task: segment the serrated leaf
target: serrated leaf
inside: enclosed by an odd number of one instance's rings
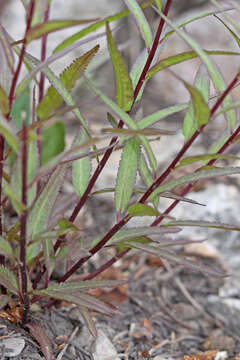
[[[107,304],[93,296],[86,293],[79,292],[72,295],[65,292],[57,291],[53,291],[46,289],[42,290],[35,290],[33,293],[40,296],[46,296],[54,298],[60,300],[66,301],[70,303],[75,304],[79,306],[84,306],[95,311],[109,315],[113,315],[116,311],[114,307]]]
[[[116,187],[115,192],[115,197],[116,209],[122,213],[125,211],[128,205],[131,198],[132,193],[136,178],[138,166],[138,162],[140,157],[140,145],[139,141],[137,137],[133,137],[128,139],[123,150],[118,171]]]
[[[195,132],[198,129],[199,125],[194,113],[194,107],[192,99],[189,103],[189,106],[184,118],[183,127],[183,129],[182,129],[185,140],[186,141],[191,138],[191,137]],[[194,83],[195,88],[199,90],[202,94],[206,103],[208,102],[209,98],[210,81],[208,73],[204,65],[200,65],[200,66],[196,75]]]
[[[213,222],[194,220],[179,220],[181,221],[176,221],[170,222],[166,224],[163,224],[164,227],[179,226],[195,227],[199,227],[212,228],[225,230],[240,231],[240,227],[236,225],[229,224],[217,222]]]
[[[121,12],[114,15],[111,15],[91,25],[66,39],[61,43],[54,49],[54,53],[64,49],[65,48],[78,40],[91,33],[106,25],[107,22],[111,23],[112,22],[119,20],[129,15],[130,11],[126,10]],[[154,0],[150,1],[148,1],[141,4],[141,8],[145,8],[153,3]]]
[[[9,145],[17,154],[19,147],[19,145],[18,140],[15,134],[14,128],[13,127],[11,123],[7,122],[7,121],[0,113],[0,135],[1,133]]]
[[[149,200],[153,198],[158,194],[167,191],[169,191],[180,185],[189,183],[194,182],[201,179],[205,179],[220,176],[231,175],[240,173],[240,167],[228,167],[224,168],[216,168],[209,170],[204,170],[200,171],[190,174],[186,175],[174,180],[160,186],[150,195]]]
[[[139,164],[139,173],[142,179],[147,187],[148,188],[152,185],[154,181],[154,177],[151,171],[149,170],[148,165],[145,158],[143,154],[141,154]],[[159,203],[159,199],[157,196],[153,201],[154,204],[157,210]]]
[[[167,130],[161,129],[146,128],[137,130],[125,129],[121,129],[103,128],[102,131],[104,133],[111,133],[116,134],[133,136],[138,135],[151,136],[168,135],[166,136],[172,135],[176,135],[176,131]]]
[[[55,122],[55,123],[43,129],[42,135],[43,139],[42,146],[42,165],[46,164],[50,159],[54,157],[65,150],[65,125],[61,122]]]
[[[75,161],[73,161],[72,170],[72,174],[73,184],[78,195],[82,196],[86,189],[88,185],[91,174],[91,157],[87,156],[83,158]],[[82,128],[78,136],[75,141],[73,146],[77,146],[83,144],[87,139],[86,133],[85,132]],[[76,155],[81,155],[89,152],[89,148],[87,148],[76,152]]]
[[[141,8],[136,0],[124,0],[125,3],[131,12],[134,17],[136,21],[142,37],[144,41],[147,48],[149,48],[152,44],[152,34],[151,29],[145,16]]]
[[[127,68],[117,47],[113,37],[110,30],[109,23],[106,23],[107,39],[108,44],[108,48],[111,58],[114,70],[116,89],[116,99],[118,104],[123,110],[128,111],[130,110],[132,105],[133,99],[133,89],[131,79],[128,73]]]
[[[47,239],[42,242],[42,243],[44,258],[44,262],[46,269],[46,284],[47,284],[49,280],[51,275],[54,268],[55,262],[55,253],[54,251],[52,239]]]
[[[26,40],[28,45],[31,41],[38,39],[43,36],[51,33],[56,31],[63,30],[70,27],[77,26],[91,22],[96,21],[96,19],[76,20],[71,19],[69,20],[51,20],[31,27],[27,34]]]
[[[140,216],[159,216],[160,214],[157,210],[148,205],[143,204],[139,203],[135,203],[137,204],[133,204],[128,207],[128,214],[133,217]]]
[[[214,153],[216,154],[209,154],[197,155],[188,157],[181,160],[176,168],[179,168],[184,166],[190,164],[201,161],[206,161],[204,162],[214,159],[221,159],[236,160],[240,160],[240,157],[230,155],[220,154]]]
[[[18,287],[17,280],[14,273],[7,268],[2,265],[0,265],[0,284],[4,286],[7,290],[16,295],[18,295]]]
[[[0,253],[8,256],[12,256],[13,254],[13,250],[9,242],[10,241],[8,241],[1,236],[0,237]]]
[[[180,53],[176,55],[173,55],[165,59],[162,59],[149,70],[146,76],[146,79],[149,79],[156,74],[161,71],[174,65],[193,59],[200,56],[196,51],[188,51],[186,52]],[[239,56],[238,52],[227,51],[217,50],[201,50],[207,55],[228,55],[226,56],[232,55]]]
[[[99,44],[83,55],[73,61],[72,64],[65,69],[60,76],[60,83],[50,87],[40,103],[37,108],[37,113],[40,118],[41,119],[48,116],[62,105],[64,100],[67,101],[60,94],[62,93],[58,91],[61,82],[64,89],[69,92],[74,86],[76,82],[81,76],[82,72],[86,70],[87,66],[93,57],[97,52],[99,48]],[[73,103],[68,103],[68,105],[73,105]]]
[[[31,236],[34,236],[43,232],[46,231],[51,213],[52,213],[52,208],[55,202],[59,192],[61,186],[64,179],[67,166],[63,165],[64,166],[58,166],[51,176],[40,195],[35,202],[33,207],[30,211],[28,215],[28,240],[30,240]]]
[[[204,206],[205,206],[205,205],[196,201],[179,195],[169,192],[166,191],[166,192],[160,194],[160,197],[163,197],[176,200],[186,202],[193,204]]]

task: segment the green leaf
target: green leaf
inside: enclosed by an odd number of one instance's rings
[[[136,227],[125,229],[120,230],[113,236],[112,237],[107,244],[108,245],[112,244],[116,244],[124,240],[132,239],[132,238],[149,236],[154,235],[163,235],[173,233],[177,233],[181,231],[181,229],[176,227],[177,228],[171,228],[167,229],[161,226],[162,227]],[[96,245],[101,239],[100,237],[96,239],[92,242],[92,247]]]
[[[7,268],[2,265],[0,265],[0,284],[4,286],[8,291],[16,295],[18,295],[18,286],[16,277],[15,277],[14,273]]]
[[[77,160],[74,161],[72,167],[72,174],[73,184],[78,195],[81,196],[83,195],[88,185],[91,174],[91,158],[88,156],[84,157],[84,158]],[[84,129],[82,129],[79,134],[75,141],[73,146],[75,146],[83,144],[87,139],[86,133],[85,133]],[[76,155],[81,155],[86,153],[89,152],[89,148],[87,148],[76,152]]]
[[[28,45],[31,41],[38,39],[43,36],[59,30],[63,30],[70,27],[77,26],[91,22],[95,21],[97,19],[76,20],[70,19],[72,20],[51,20],[31,27],[27,34],[26,40]]]
[[[28,126],[30,123],[30,118],[31,112],[30,108],[31,104],[30,91],[29,85],[17,98],[14,102],[11,111],[10,115],[11,117],[17,125],[20,131],[22,129],[23,123],[27,124]]]
[[[28,215],[28,241],[33,237],[38,234],[40,234],[46,230],[48,225],[49,219],[52,213],[52,208],[55,202],[59,192],[61,186],[65,176],[67,166],[66,165],[62,166],[58,166],[52,174],[50,178],[45,186],[43,190],[35,202],[33,207],[30,211]]]
[[[141,8],[136,0],[124,0],[125,3],[131,12],[134,17],[136,21],[142,37],[144,41],[147,48],[151,48],[150,47],[152,44],[152,34],[151,29],[149,25]]]
[[[46,282],[48,282],[54,268],[55,264],[55,253],[54,251],[52,239],[47,239],[42,242],[44,257],[44,262],[46,269]]]
[[[140,216],[159,216],[160,214],[157,210],[148,205],[143,204],[139,203],[137,203],[129,206],[128,210],[128,214],[133,217]]]
[[[162,1],[160,0],[155,0],[157,6],[159,10],[160,11],[161,11],[163,4],[162,6]]]
[[[64,230],[67,229],[74,231],[78,231],[78,228],[72,223],[64,218],[62,219],[58,222],[58,224],[59,228]]]
[[[191,138],[191,137],[195,132],[198,129],[199,125],[194,113],[194,105],[192,99],[189,103],[188,109],[185,115],[183,125],[183,129],[182,129],[185,140],[186,141]],[[202,94],[206,103],[207,101],[208,103],[209,97],[210,81],[208,73],[204,65],[201,65],[196,75],[194,84],[195,88],[199,90]]]
[[[0,84],[0,109],[3,114],[6,115],[8,114],[10,109],[9,106],[9,101],[8,96],[5,91],[1,86]]]
[[[7,121],[0,113],[0,132],[6,140],[10,147],[17,153],[19,148],[19,145],[17,137],[16,137],[14,129],[11,123],[7,122]]]
[[[1,24],[0,27],[0,34],[1,48],[1,52],[3,52],[6,58],[7,65],[13,74],[15,70],[14,67],[14,56],[12,48],[9,40],[8,35],[5,29]],[[4,91],[6,91],[5,84],[1,83],[1,87],[2,85],[4,87]],[[2,63],[1,66],[3,65]]]
[[[1,236],[0,237],[0,253],[8,256],[12,256],[13,254],[13,250],[9,242]]]
[[[213,62],[205,51],[201,49],[198,43],[193,39],[185,32],[181,30],[176,26],[174,25],[172,21],[168,19],[165,15],[161,13],[160,16],[164,19],[166,23],[172,27],[175,31],[198,55],[202,61],[205,65],[213,82],[213,84],[216,90],[223,92],[226,88],[224,80],[222,76]],[[236,118],[236,113],[232,110],[226,114],[228,122],[229,127],[232,128],[235,126]],[[229,95],[224,98],[223,104],[225,105],[231,103],[231,96]]]
[[[111,23],[112,22],[119,20],[129,15],[130,11],[126,10],[128,11],[123,11],[114,15],[109,16],[91,25],[66,39],[55,48],[53,52],[57,52],[64,49],[65,48],[80,39],[93,32],[106,25],[107,22]],[[154,0],[150,1],[148,1],[140,5],[142,7],[140,8],[145,8],[152,4]]]
[[[180,185],[189,183],[194,182],[201,179],[205,179],[219,176],[223,176],[227,175],[238,174],[240,173],[240,167],[227,167],[225,168],[216,168],[208,170],[204,170],[200,171],[180,177],[180,178],[173,180],[160,186],[150,195],[149,200],[155,197],[156,195],[161,193],[165,191],[169,191]]]
[[[227,105],[222,108],[216,115],[217,116],[219,116],[221,114],[231,110],[234,109],[240,108],[240,102],[238,101],[239,102],[235,102]]]
[[[128,73],[127,68],[117,47],[113,37],[108,23],[106,25],[107,37],[108,47],[112,62],[114,70],[115,79],[116,87],[116,99],[118,104],[123,110],[128,111],[130,110],[132,105],[133,99],[133,91],[131,79]]]
[[[189,52],[178,53],[180,54],[170,56],[167,58],[161,60],[149,70],[146,76],[146,80],[150,79],[153,76],[157,73],[167,68],[180,63],[196,58],[200,56],[196,51],[187,51]],[[207,55],[228,55],[226,56],[233,55],[240,55],[238,52],[227,51],[217,50],[201,50]]]
[[[110,133],[122,135],[126,135],[133,136],[138,135],[151,136],[168,135],[166,136],[172,135],[176,135],[176,131],[166,130],[163,129],[147,128],[137,130],[125,129],[107,128],[103,128],[102,131],[102,133]]]
[[[78,305],[79,306],[84,306],[88,308],[105,314],[112,315],[116,312],[115,308],[107,304],[93,296],[85,293],[77,292],[79,293],[74,293],[73,295],[65,292],[57,291],[52,291],[48,289],[43,289],[45,290],[40,290],[36,291],[36,289],[33,293],[40,296],[46,296],[61,300],[67,301],[67,302]]]
[[[59,90],[62,83],[62,88],[65,88],[64,92],[69,92],[74,86],[76,82],[82,75],[83,71],[85,71],[89,63],[94,56],[97,52],[99,48],[99,44],[84,54],[73,61],[70,66],[65,69],[60,76],[60,82],[56,83],[53,83],[53,86],[50,86],[46,94],[40,103],[37,108],[37,114],[41,119],[50,115],[54,111],[59,108],[63,104],[63,100],[67,101],[66,100]],[[70,105],[69,101],[68,105]]]
[[[197,155],[188,157],[181,160],[176,168],[179,168],[184,166],[190,164],[200,161],[204,161],[204,162],[214,159],[221,159],[236,160],[240,160],[240,157],[238,157],[230,155],[219,154],[215,153],[216,154],[209,154]]]
[[[125,211],[128,205],[131,198],[132,193],[136,178],[138,166],[138,162],[140,157],[140,145],[139,141],[137,137],[133,137],[128,139],[123,150],[118,171],[116,187],[115,191],[115,195],[116,209],[122,213]]]
[[[43,129],[42,136],[43,136],[42,149],[42,165],[46,164],[50,159],[54,157],[65,150],[65,127],[63,123],[61,122],[56,122],[52,125],[48,126],[48,127]]]
[[[223,24],[233,37],[237,43],[240,48],[240,39],[234,31],[232,31],[232,29],[220,18],[216,15],[214,16]]]
[[[5,182],[3,184],[3,190],[7,197],[10,199],[11,203],[18,215],[22,215],[20,214],[26,209],[24,205],[21,201],[19,201],[17,197],[16,190],[11,187],[10,185]]]
[[[137,126],[141,129],[143,129],[147,128],[168,116],[176,113],[186,109],[188,105],[186,104],[178,104],[180,105],[171,106],[167,108],[159,110],[152,114],[145,117],[137,122]]]
[[[188,82],[183,81],[184,86],[186,87],[190,94],[192,99],[195,117],[197,122],[197,127],[198,129],[202,126],[208,123],[208,122],[210,118],[210,111],[209,107],[202,94],[201,91],[187,83]]]
[[[79,280],[81,281],[68,281],[63,283],[59,283],[48,286],[48,290],[53,291],[57,291],[70,293],[74,293],[79,291],[80,290],[87,290],[92,289],[113,287],[121,285],[126,284],[126,280],[91,280],[85,281]]]
[[[178,226],[195,227],[202,227],[220,229],[225,230],[240,231],[240,227],[236,225],[228,224],[217,222],[200,221],[188,220],[179,220],[181,221],[176,221],[170,222],[166,224],[163,224],[164,227]]]
[[[148,188],[152,185],[154,181],[154,177],[152,173],[149,169],[144,155],[142,154],[141,153],[139,164],[139,173],[142,179],[147,187]],[[153,202],[157,210],[159,203],[159,199],[160,198],[156,197]]]

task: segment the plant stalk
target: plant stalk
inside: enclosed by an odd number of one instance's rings
[[[26,324],[28,315],[29,307],[29,298],[27,292],[27,273],[26,254],[27,238],[26,240],[27,232],[27,128],[25,124],[23,126],[23,133],[22,156],[22,203],[25,207],[25,208],[20,217],[20,262],[21,284],[21,293],[23,305],[22,324]]]

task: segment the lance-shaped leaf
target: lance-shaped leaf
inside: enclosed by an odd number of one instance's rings
[[[148,237],[152,235],[161,235],[173,233],[177,233],[181,231],[181,229],[176,227],[167,229],[161,226],[162,227],[137,227],[126,229],[120,230],[109,240],[108,245],[111,244],[117,243],[121,241],[133,238],[146,236]],[[92,247],[96,245],[101,239],[102,238],[98,238],[97,240],[96,238],[92,244]]]
[[[88,185],[91,173],[91,158],[87,156],[81,159],[73,161],[72,172],[72,177],[74,186],[76,191],[79,196],[82,196],[86,189]],[[85,129],[81,129],[79,134],[74,143],[73,146],[81,145],[87,140],[87,136],[84,130]],[[82,155],[89,152],[88,148],[76,152],[76,155]]]
[[[12,73],[14,73],[14,56],[12,48],[7,35],[5,28],[1,25],[0,26],[0,37],[1,47],[5,56],[8,66]],[[5,85],[1,83],[1,85],[2,85],[4,86]]]
[[[157,210],[152,207],[151,206],[139,203],[135,203],[137,204],[133,204],[128,207],[128,214],[133,217],[140,216],[159,216],[160,214]]]
[[[0,265],[0,284],[4,286],[8,291],[16,295],[18,295],[18,285],[16,277],[14,273],[7,268],[2,265]]]
[[[95,338],[97,337],[97,330],[95,324],[91,315],[87,308],[84,306],[78,306],[78,309],[81,315],[82,316],[85,323],[86,324],[89,331],[91,335]]]
[[[60,291],[54,291],[46,289],[42,290],[36,290],[32,292],[36,295],[47,297],[51,297],[60,300],[66,301],[79,306],[84,306],[88,308],[104,314],[111,315],[115,314],[117,312],[116,308],[111,305],[107,304],[104,302],[89,294],[80,292],[76,293],[74,291],[73,295],[70,291],[68,293]]]
[[[24,123],[28,125],[30,124],[31,110],[31,104],[30,87],[28,86],[17,98],[13,103],[10,115],[12,119],[17,125],[19,130],[21,130]]]
[[[9,241],[6,240],[6,239],[1,236],[0,237],[0,253],[4,255],[11,256],[13,256],[13,251],[12,246],[11,246]]]
[[[179,195],[169,192],[166,191],[166,192],[160,194],[160,197],[163,197],[176,200],[186,202],[193,204],[204,206],[206,205],[200,203],[196,201]]]
[[[136,243],[132,243],[131,241],[131,246],[142,251],[159,256],[159,257],[179,264],[199,272],[206,273],[210,275],[223,277],[226,276],[226,273],[217,271],[211,269],[206,267],[206,265],[202,266],[195,263],[182,257],[177,255],[173,252],[166,250],[161,249],[161,245],[157,246],[149,245],[150,244]]]
[[[70,19],[72,20],[52,20],[34,26],[28,31],[26,40],[28,44],[29,43],[33,40],[35,40],[43,36],[59,30],[63,30],[70,27],[77,26],[91,22],[96,21],[96,19],[76,20]]]
[[[40,346],[42,352],[46,360],[53,360],[54,358],[53,350],[52,348],[52,344],[44,329],[39,325],[34,323],[27,323],[26,326],[29,329],[30,333],[35,340],[37,341]]]
[[[22,202],[17,198],[16,189],[13,189],[10,185],[5,182],[3,184],[3,190],[5,194],[10,200],[13,207],[19,216],[22,213],[26,208]]]
[[[109,16],[85,28],[73,35],[72,35],[66,39],[61,43],[54,49],[54,53],[59,51],[69,46],[78,40],[91,33],[106,25],[107,22],[111,23],[121,19],[129,15],[131,11],[127,10],[126,10],[119,13],[112,15]],[[145,8],[151,5],[154,1],[155,0],[150,0],[152,1],[147,1],[140,5],[142,7],[140,8]]]
[[[152,42],[152,36],[151,29],[143,12],[141,8],[136,0],[123,0],[126,2],[125,3],[133,15],[136,21],[140,31],[142,37],[144,41],[147,48],[149,48],[151,46]]]
[[[220,18],[216,15],[215,16],[226,28],[233,37],[237,43],[240,48],[240,38],[226,23]],[[239,30],[240,32],[240,27]]]
[[[236,225],[229,224],[217,222],[200,221],[188,220],[182,220],[178,221],[175,221],[162,225],[166,227],[177,226],[196,227],[212,228],[225,230],[240,231],[240,227]]]
[[[0,85],[0,109],[3,114],[6,115],[8,114],[10,109],[9,106],[9,101],[8,96],[3,88]]]
[[[68,281],[64,283],[59,283],[48,286],[48,290],[53,291],[57,291],[71,293],[77,292],[80,290],[87,290],[92,289],[109,287],[113,287],[125,284],[127,282],[124,280],[91,280],[87,281]]]
[[[66,165],[58,166],[52,174],[50,178],[44,188],[42,192],[39,196],[35,202],[33,207],[29,213],[28,218],[28,236],[30,241],[30,236],[36,235],[46,231],[51,213],[52,213],[52,208],[55,202],[66,173]]]
[[[183,127],[183,133],[185,140],[186,141],[191,138],[191,137],[199,127],[199,124],[198,119],[196,115],[196,110],[195,110],[197,105],[194,101],[192,96],[191,94],[192,99],[189,104],[189,106],[184,118]],[[201,65],[196,75],[195,81],[194,83],[195,89],[199,90],[203,97],[203,101],[208,102],[209,98],[210,81],[208,73],[204,65]],[[207,113],[206,104],[205,107],[203,107],[203,111],[202,116],[204,116],[204,109]],[[207,114],[208,116],[209,118],[209,114]]]
[[[145,117],[137,122],[137,126],[141,129],[143,129],[147,128],[168,116],[176,113],[186,109],[188,105],[186,104],[178,104],[180,105],[171,106],[167,108],[159,110],[152,114]]]
[[[44,262],[46,269],[46,284],[47,284],[54,269],[55,261],[55,253],[54,251],[52,239],[45,239],[47,240],[43,240],[42,244],[44,257]]]
[[[60,80],[64,88],[69,91],[73,88],[76,82],[81,76],[83,71],[85,71],[89,63],[100,47],[97,45],[89,51],[75,60],[71,65],[66,68],[60,76]],[[61,106],[63,103],[63,98],[56,89],[52,85],[50,87],[40,103],[37,108],[37,113],[40,118],[46,117]]]
[[[154,180],[154,176],[152,172],[150,171],[144,155],[141,153],[139,164],[139,173],[143,181],[147,187],[148,188],[153,184]],[[156,209],[158,208],[159,203],[159,199],[157,196],[153,201],[154,204]]]
[[[146,76],[146,79],[149,79],[156,74],[161,71],[174,65],[179,64],[186,61],[199,57],[199,54],[195,51],[189,51],[181,53],[180,53],[176,55],[169,56],[168,58],[162,59],[149,70]],[[222,55],[231,56],[229,55],[235,56],[239,56],[238,52],[229,51],[215,50],[202,50],[208,55]]]
[[[148,128],[136,130],[126,129],[119,129],[113,128],[115,129],[109,128],[106,128],[102,129],[103,134],[104,133],[110,133],[122,135],[127,135],[131,136],[138,135],[151,136],[168,135],[166,136],[172,135],[176,135],[176,131],[166,130],[162,129]]]
[[[7,121],[0,113],[0,132],[6,140],[8,144],[12,147],[15,152],[18,152],[19,145],[18,140],[15,134],[15,130],[11,123],[7,122]]]
[[[140,157],[140,145],[139,141],[137,137],[133,137],[128,139],[123,150],[118,171],[115,195],[116,209],[122,213],[126,210],[132,195],[137,173],[138,166],[138,162]]]
[[[177,168],[179,168],[196,162],[203,161],[205,162],[214,159],[219,159],[236,160],[240,160],[240,157],[235,156],[231,155],[220,154],[214,153],[216,154],[208,154],[198,155],[187,157],[181,160],[178,165]]]
[[[133,98],[133,91],[131,79],[128,73],[127,68],[117,47],[113,37],[108,23],[106,25],[108,47],[112,62],[114,70],[115,81],[116,91],[116,99],[118,104],[122,109],[126,111],[130,110],[132,104]]]
[[[239,174],[240,172],[240,167],[227,167],[225,168],[216,168],[208,170],[203,170],[190,174],[186,175],[174,180],[160,186],[155,190],[153,192],[150,196],[149,199],[153,199],[156,195],[166,191],[169,191],[180,185],[181,185],[194,182],[201,179],[205,179],[210,178],[227,175]]]

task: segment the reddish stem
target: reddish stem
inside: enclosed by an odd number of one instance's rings
[[[80,199],[73,212],[69,219],[70,222],[73,222],[75,220],[86,201],[89,195],[99,176],[106,164],[113,150],[113,147],[106,151],[102,159],[98,165],[94,173],[91,178],[87,187],[84,193]],[[134,93],[134,97],[132,106],[129,112],[130,113],[133,107],[146,76],[147,72],[150,67],[158,46],[160,37],[163,29],[163,26],[165,22],[163,18],[161,18],[159,24],[155,37],[152,47],[150,51],[145,65],[138,82],[135,89]],[[167,0],[167,2],[163,12],[164,15],[167,16],[172,2],[172,0]],[[54,249],[56,252],[61,243],[61,239],[58,239],[54,247]],[[111,141],[109,146],[114,145],[119,137],[113,137]],[[123,122],[121,119],[118,125],[118,129],[123,127]]]
[[[2,194],[2,187],[3,173],[3,169],[4,151],[4,138],[1,134],[0,136],[0,236],[2,236],[3,228],[3,213]],[[0,255],[0,264],[3,265],[4,265],[5,261],[5,259],[4,255]],[[2,294],[6,294],[6,288],[2,286],[1,287],[1,292]]]
[[[129,221],[130,217],[131,216],[127,215],[125,217],[112,227],[109,231],[102,239],[98,244],[89,251],[91,255],[89,255],[81,259],[68,270],[58,282],[62,282],[66,280],[74,273],[87,261],[106,244],[109,239],[121,228]],[[145,202],[155,189],[166,179],[169,174],[174,168],[178,162],[184,154],[189,148],[197,137],[203,130],[205,128],[206,124],[205,124],[193,134],[193,136],[185,143],[180,151],[176,157],[165,171],[152,185],[144,194],[139,201],[141,203]],[[237,82],[239,77],[238,73],[226,89],[220,96],[213,107],[210,112],[210,119],[214,115],[219,106],[220,106],[225,98],[233,88]],[[231,143],[233,139],[231,135]],[[227,142],[229,143],[229,138]]]
[[[25,34],[23,41],[22,48],[20,54],[18,63],[17,68],[14,74],[10,90],[9,95],[9,108],[11,109],[14,99],[15,87],[16,89],[17,82],[20,72],[24,57],[26,48],[27,35],[29,30],[30,30],[34,10],[35,2],[34,0],[31,0],[29,7],[29,11],[28,16],[26,27]],[[10,112],[7,117],[9,118]]]
[[[22,203],[25,207],[25,209],[22,213],[20,217],[20,261],[21,283],[22,288],[21,292],[23,304],[23,309],[22,320],[23,326],[27,321],[28,314],[29,308],[29,298],[27,292],[27,275],[26,252],[26,241],[27,219],[27,128],[24,123],[23,130],[23,134],[22,132],[23,137],[22,152]]]

